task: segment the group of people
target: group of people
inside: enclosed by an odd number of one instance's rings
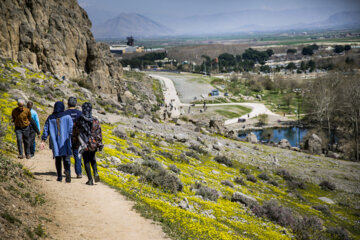
[[[68,108],[65,112],[65,107],[64,103],[60,101],[55,103],[53,113],[49,115],[44,125],[41,140],[40,148],[42,151],[45,147],[45,141],[49,138],[49,143],[52,150],[57,172],[57,181],[61,182],[63,177],[62,172],[62,164],[64,167],[65,179],[69,184],[71,181],[70,158],[73,154],[75,162],[75,172],[78,178],[82,178],[81,156],[82,156],[88,180],[85,184],[92,185],[96,182],[100,182],[100,178],[98,173],[95,155],[97,151],[101,151],[103,148],[101,127],[98,119],[92,116],[92,104],[87,102],[82,105],[82,111],[76,110],[77,100],[74,96],[68,99]],[[15,129],[19,154],[18,158],[23,159],[25,154],[26,160],[34,156],[36,143],[35,142],[36,134],[40,136],[40,124],[38,115],[33,108],[33,102],[28,102],[25,108],[25,100],[19,99],[17,108],[13,109],[12,114],[12,120],[15,125]],[[92,167],[94,178],[92,176],[90,166]]]

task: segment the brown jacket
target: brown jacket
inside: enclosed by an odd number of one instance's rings
[[[23,110],[19,110],[21,109],[18,107],[14,109],[13,108],[12,115],[12,120],[15,124],[15,127],[18,127],[23,128],[29,126],[31,121],[31,113],[29,109],[25,107],[23,107]]]

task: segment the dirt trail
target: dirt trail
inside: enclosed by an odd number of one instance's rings
[[[167,239],[162,231],[160,226],[152,223],[152,221],[143,218],[138,214],[132,210],[133,203],[125,199],[120,193],[101,183],[91,186],[86,185],[87,178],[78,179],[74,178],[74,166],[71,167],[72,175],[72,179],[71,183],[65,183],[65,177],[62,183],[56,182],[56,173],[55,164],[50,150],[38,151],[36,156],[30,160],[24,161],[24,165],[28,167],[34,173],[37,180],[46,196],[46,207],[48,218],[53,220],[45,226],[50,239],[66,240],[68,239],[85,240],[89,239],[114,240],[150,240]]]

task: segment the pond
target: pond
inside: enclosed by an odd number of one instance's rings
[[[286,128],[272,128],[266,129],[249,131],[254,133],[257,137],[257,139],[261,142],[269,142],[271,141],[277,143],[282,139],[287,139],[293,148],[294,147],[300,147],[300,143],[309,130],[308,128],[290,127]],[[247,133],[239,133],[238,137],[241,138],[245,138],[249,132]]]

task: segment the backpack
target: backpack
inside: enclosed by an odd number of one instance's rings
[[[103,147],[102,139],[102,135],[101,128],[99,121],[96,119],[94,119],[92,123],[91,134],[87,143],[87,150],[90,151],[95,151],[99,150],[101,151]]]

